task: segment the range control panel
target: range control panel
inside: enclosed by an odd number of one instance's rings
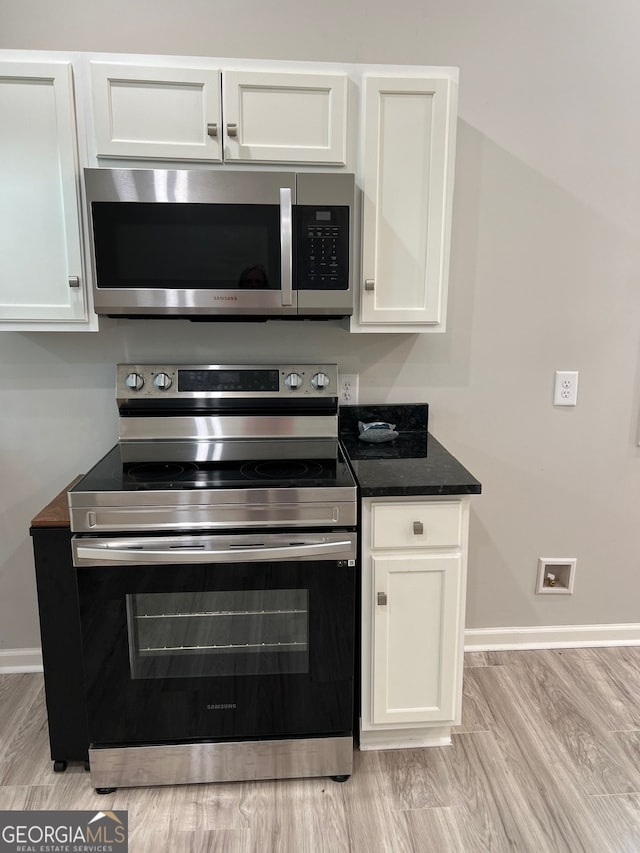
[[[120,364],[117,368],[117,387],[116,396],[119,400],[139,398],[163,398],[168,399],[205,398],[269,399],[295,396],[338,397],[338,369],[336,364],[301,364],[291,363],[276,365],[181,365],[159,364]]]

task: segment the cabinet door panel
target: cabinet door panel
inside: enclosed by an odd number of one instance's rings
[[[310,74],[225,71],[223,75],[223,92],[225,127],[224,155],[226,160],[293,163],[319,163],[344,164],[346,152],[346,126],[347,80],[345,75],[322,75]]]
[[[220,74],[219,70],[172,67],[149,67],[91,62],[91,73],[96,155],[106,157],[119,157],[221,161],[220,137],[221,131]]]
[[[82,262],[77,174],[77,156],[71,63],[31,63],[1,62],[0,67],[0,113],[3,129],[0,135],[0,184],[3,188],[0,209],[0,320],[8,323],[5,328],[41,328],[40,323],[76,322],[86,320],[86,304]]]
[[[456,555],[434,557],[410,554],[373,558],[374,598],[372,710],[372,723],[412,723],[453,720],[455,716],[457,662],[460,640],[459,599],[461,575],[461,557]]]
[[[444,326],[450,211],[452,191],[452,162],[455,133],[455,116],[453,112],[453,82],[446,78],[383,78],[366,76],[365,81],[365,116],[363,182],[363,281],[360,323],[409,324]]]

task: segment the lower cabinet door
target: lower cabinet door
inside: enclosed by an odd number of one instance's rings
[[[376,724],[448,721],[455,719],[456,701],[456,682],[459,664],[460,634],[460,588],[462,563],[459,555],[432,556],[421,554],[399,554],[373,558],[374,590],[372,708],[372,722]]]

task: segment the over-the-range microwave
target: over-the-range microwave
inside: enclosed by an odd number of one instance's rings
[[[116,317],[183,317],[193,319],[263,320],[270,318],[336,318],[353,314],[353,224],[355,189],[353,174],[250,171],[126,169],[93,168],[84,170],[93,270],[94,307],[98,314]]]

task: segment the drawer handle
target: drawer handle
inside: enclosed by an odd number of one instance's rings
[[[384,592],[378,592],[377,595],[377,604],[380,606],[386,606],[387,604],[387,594]]]
[[[413,524],[413,531],[415,535],[423,535],[424,533],[424,526],[422,522],[418,521],[414,521]]]

